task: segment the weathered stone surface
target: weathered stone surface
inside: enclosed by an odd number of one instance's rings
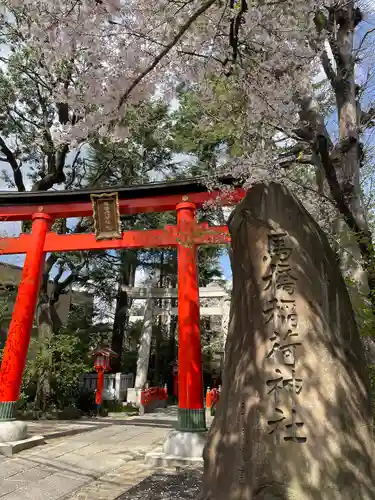
[[[0,442],[10,442],[22,440],[22,439],[26,439],[27,435],[27,426],[26,422],[14,420],[12,421],[4,421],[0,422]]]
[[[189,432],[177,431],[175,430],[170,433],[163,445],[163,451],[165,455],[183,458],[201,458],[206,440],[206,432]]]
[[[272,183],[253,187],[235,210],[229,222],[232,243],[233,294],[221,397],[204,452],[204,499],[217,500],[375,500],[375,460],[371,406],[365,360],[348,294],[334,255],[324,234],[299,202],[282,186]]]

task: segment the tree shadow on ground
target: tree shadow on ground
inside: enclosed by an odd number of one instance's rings
[[[179,473],[173,473],[158,472],[149,477],[136,486],[132,488],[127,492],[117,498],[116,500],[196,500],[201,488],[201,472],[196,470],[189,470]]]

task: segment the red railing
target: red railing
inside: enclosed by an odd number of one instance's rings
[[[153,387],[146,389],[142,390],[141,395],[141,404],[142,406],[146,406],[151,403],[155,401],[160,401],[169,399],[168,398],[168,392],[166,384],[164,387]]]

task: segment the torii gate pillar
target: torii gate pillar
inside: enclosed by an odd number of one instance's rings
[[[196,245],[191,242],[196,223],[195,218],[195,204],[187,202],[177,205],[177,225],[179,237],[177,258],[178,262],[178,409],[179,431],[206,431],[205,414],[203,402],[203,387],[202,364],[200,332],[200,315],[197,261],[196,257],[197,253]]]
[[[200,334],[200,316],[198,278],[196,254],[196,245],[192,242],[193,233],[196,229],[195,214],[195,204],[187,202],[177,205],[177,225],[179,238],[178,245],[178,398],[178,430],[170,432],[163,446],[163,452],[161,456],[152,454],[146,455],[146,461],[152,463],[158,462],[161,457],[168,463],[176,459],[193,460],[201,458],[206,440],[206,432],[205,412],[203,402],[203,388],[202,365]]]
[[[21,279],[9,329],[0,370],[0,442],[15,441],[26,438],[26,424],[22,422],[14,422],[14,409],[20,393],[23,372],[25,367],[33,322],[38,296],[44,258],[44,245],[47,232],[52,221],[51,217],[43,213],[36,213],[32,218],[32,242],[27,253]]]
[[[21,279],[9,329],[0,372],[0,420],[12,420],[14,408],[19,396],[27,355],[40,284],[44,254],[44,246],[46,235],[52,220],[47,214],[38,213],[33,216],[32,231],[32,243],[27,253]]]

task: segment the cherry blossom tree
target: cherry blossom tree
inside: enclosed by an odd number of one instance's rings
[[[126,117],[126,104],[137,102],[158,89],[164,90],[172,88],[182,79],[200,81],[203,74],[210,72],[222,72],[252,98],[248,103],[254,128],[258,128],[266,114],[267,122],[275,120],[294,124],[296,117],[292,99],[300,71],[308,66],[315,53],[305,40],[315,33],[314,14],[319,5],[316,1],[249,2],[245,0],[229,0],[186,1],[160,0],[153,3],[135,0],[129,2],[89,0],[51,1],[37,1],[1,0],[4,7],[3,22],[7,27],[13,45],[19,49],[28,47],[29,64],[39,64],[41,75],[49,80],[53,72],[52,89],[56,106],[68,112],[63,120],[56,120],[54,133],[71,141],[73,136],[78,140],[85,139],[93,129],[110,128],[115,133],[119,119]]]

